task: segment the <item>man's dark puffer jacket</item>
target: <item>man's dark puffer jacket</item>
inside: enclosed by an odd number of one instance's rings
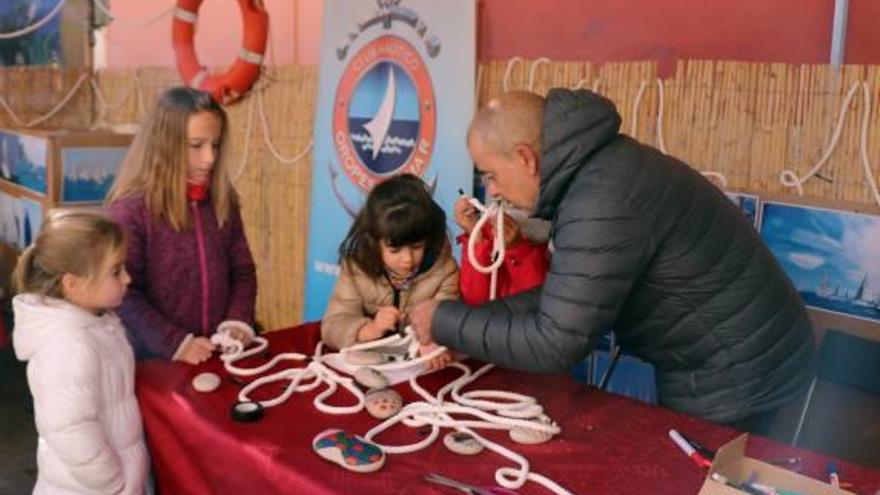
[[[443,302],[434,314],[432,326],[436,341],[478,358],[506,367],[537,371],[565,371],[589,354],[597,335],[612,327],[623,345],[656,367],[660,402],[665,406],[717,422],[731,422],[779,407],[802,394],[813,376],[814,341],[803,301],[747,219],[716,187],[687,165],[619,133],[620,119],[613,103],[589,91],[551,90],[544,109],[540,193],[534,216],[552,220],[555,251],[544,286],[473,309],[460,302]]]

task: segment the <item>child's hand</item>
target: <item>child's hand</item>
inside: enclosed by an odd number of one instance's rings
[[[503,230],[503,235],[505,247],[510,247],[519,243],[522,237],[521,231],[516,221],[508,215],[504,215]]]
[[[393,306],[384,306],[378,310],[372,322],[365,325],[358,331],[358,341],[364,342],[378,339],[382,337],[386,331],[391,330],[395,328],[399,319],[399,310]]]
[[[432,371],[443,368],[453,361],[453,355],[447,350],[438,356],[432,359],[428,363],[428,369]],[[437,343],[424,344],[419,346],[419,356],[424,356],[434,352],[438,347]]]
[[[478,216],[476,208],[469,202],[469,198],[463,196],[458,199],[454,205],[454,217],[456,222],[462,229],[466,233],[470,235],[477,222]]]
[[[191,339],[178,357],[178,360],[194,365],[202,363],[211,357],[214,349],[213,345],[208,338],[201,336]]]

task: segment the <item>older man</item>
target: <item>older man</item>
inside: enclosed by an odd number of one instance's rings
[[[434,341],[501,366],[537,371],[565,371],[589,354],[598,335],[612,327],[625,347],[656,366],[660,402],[667,407],[752,431],[767,433],[779,409],[803,396],[813,376],[814,343],[810,323],[802,300],[744,215],[702,175],[685,164],[619,133],[621,119],[612,102],[591,92],[555,89],[545,98],[524,92],[508,93],[478,111],[468,132],[468,146],[475,163],[488,180],[488,193],[532,211],[534,216],[553,221],[552,240],[555,250],[544,286],[473,309],[460,302],[423,303],[410,315],[422,342]]]

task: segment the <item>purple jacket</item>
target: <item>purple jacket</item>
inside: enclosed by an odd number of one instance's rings
[[[176,233],[164,220],[157,220],[149,212],[141,197],[119,199],[108,207],[109,214],[127,230],[129,239],[126,267],[132,280],[122,305],[118,312],[139,355],[158,355],[170,359],[188,334],[209,336],[214,332],[218,324],[226,320],[237,320],[253,325],[256,288],[255,266],[246,239],[239,210],[234,208],[224,229],[219,226],[210,200],[189,203],[192,223],[190,230]]]

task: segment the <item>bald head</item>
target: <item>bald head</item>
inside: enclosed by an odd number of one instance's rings
[[[501,154],[509,155],[518,144],[527,144],[537,151],[540,150],[542,121],[545,99],[541,96],[534,93],[523,91],[514,91],[505,93],[489,102],[477,111],[472,120],[468,132],[468,144],[477,141],[483,146]]]

